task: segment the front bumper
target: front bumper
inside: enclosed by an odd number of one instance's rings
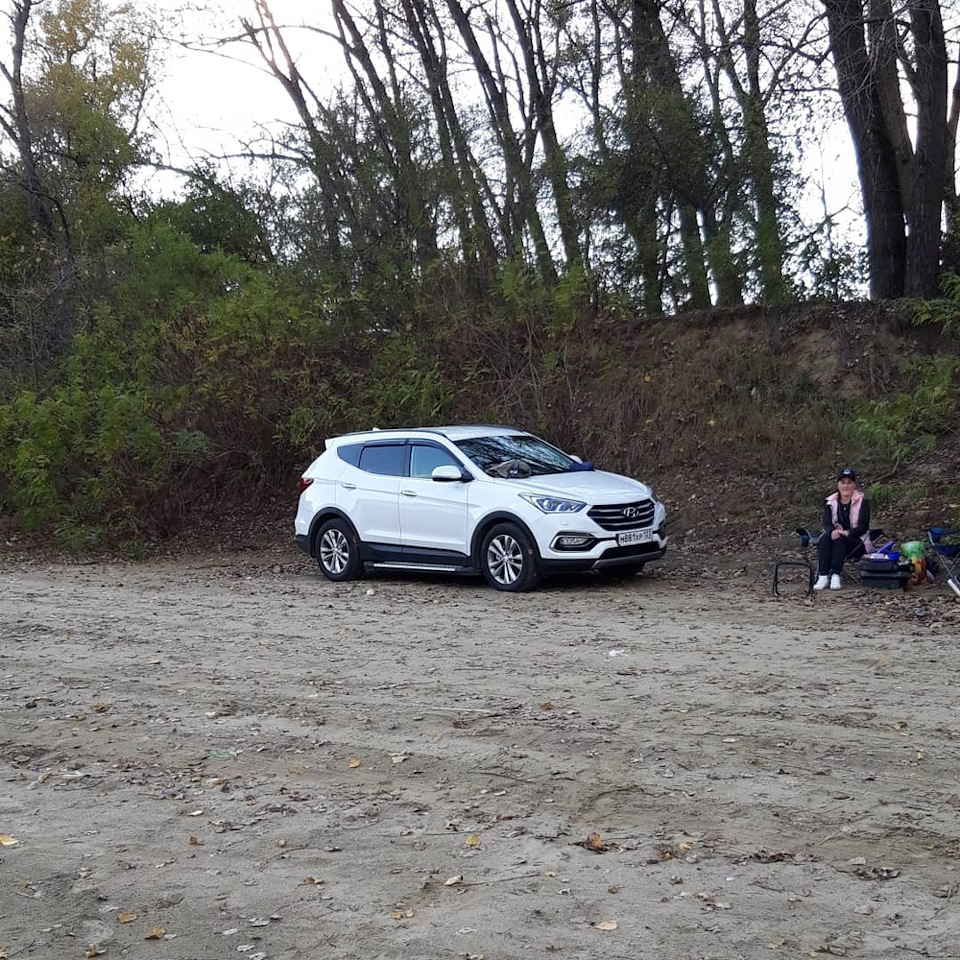
[[[581,572],[647,563],[662,558],[666,552],[666,537],[660,542],[654,541],[634,546],[621,547],[614,545],[609,546],[598,556],[581,557],[575,556],[559,557],[540,557],[539,568],[544,574]]]

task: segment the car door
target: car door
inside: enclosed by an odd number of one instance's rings
[[[370,544],[400,544],[399,485],[406,468],[407,448],[404,443],[377,442],[364,444],[355,467],[344,470],[338,479],[337,502],[353,523],[361,540]]]
[[[401,534],[405,557],[412,557],[418,553],[420,562],[443,558],[433,556],[433,551],[453,552],[464,562],[469,553],[467,529],[470,482],[438,481],[431,479],[432,470],[437,466],[454,465],[464,471],[463,463],[441,445],[427,442],[411,442],[408,475],[401,480],[399,501]]]

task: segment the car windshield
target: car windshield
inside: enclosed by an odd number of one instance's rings
[[[457,446],[475,463],[488,474],[501,476],[492,469],[513,461],[523,461],[529,469],[529,475],[541,475],[566,472],[577,468],[577,462],[540,439],[529,435],[493,436],[477,437],[458,441]]]

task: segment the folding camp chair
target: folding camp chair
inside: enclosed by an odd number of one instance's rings
[[[806,568],[808,575],[808,584],[807,593],[812,595],[815,577],[816,551],[822,532],[811,532],[808,528],[799,527],[794,531],[800,536],[800,547],[801,559],[782,559],[776,562],[774,566],[771,591],[774,596],[779,596],[779,580],[781,567],[797,567]],[[869,539],[875,543],[883,536],[883,529],[872,529],[868,532]],[[859,568],[855,564],[852,579],[859,583],[860,579]],[[884,546],[892,546],[892,541]],[[811,559],[811,546],[813,550],[813,554]],[[852,553],[848,560],[852,559]]]
[[[936,526],[928,529],[928,538],[939,566],[939,570],[931,570],[935,577],[940,569],[944,572],[948,585],[960,597],[960,539],[960,529],[948,529]]]

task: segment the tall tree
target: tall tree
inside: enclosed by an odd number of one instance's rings
[[[908,296],[933,297],[938,291],[941,219],[952,171],[947,170],[951,134],[948,113],[948,59],[939,0],[904,0],[909,23],[897,19],[890,0],[823,0],[828,18],[831,48],[841,98],[856,152],[867,230],[871,296],[878,298]],[[916,107],[916,137],[911,141],[899,71],[906,77]]]

